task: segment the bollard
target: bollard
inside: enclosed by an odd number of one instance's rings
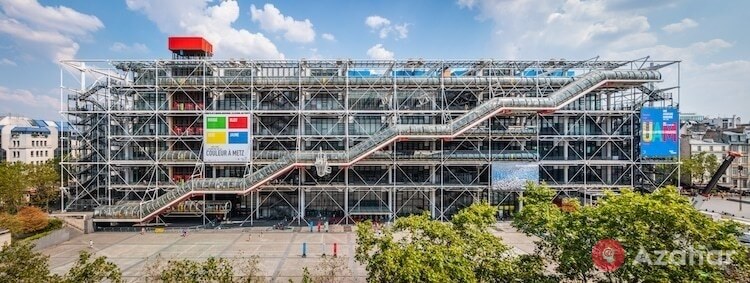
[[[334,243],[333,246],[333,256],[336,257],[337,257],[337,243]]]
[[[306,243],[305,241],[302,245],[302,257],[305,258],[306,258]]]

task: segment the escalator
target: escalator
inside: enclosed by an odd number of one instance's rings
[[[347,151],[324,154],[330,166],[350,166],[391,143],[400,139],[417,138],[453,138],[460,135],[491,117],[501,113],[518,112],[553,111],[561,108],[603,85],[636,86],[646,83],[660,80],[661,76],[658,71],[646,71],[628,70],[626,71],[592,71],[580,77],[546,97],[524,97],[518,98],[500,97],[487,100],[478,106],[449,123],[437,125],[394,125],[373,134],[371,138],[352,147]],[[295,152],[284,155],[274,162],[243,178],[214,178],[192,179],[151,201],[137,204],[101,206],[94,210],[95,222],[146,222],[163,213],[182,201],[192,197],[207,194],[246,194],[281,175],[295,167],[313,165],[321,152]]]

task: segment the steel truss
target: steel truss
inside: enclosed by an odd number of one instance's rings
[[[127,203],[148,203],[193,178],[246,177],[288,153],[345,151],[380,131],[396,124],[446,124],[495,97],[544,98],[591,70],[638,70],[677,67],[669,62],[649,61],[647,57],[634,61],[600,61],[595,58],[584,61],[429,61],[425,60],[385,61],[324,60],[312,61],[174,60],[136,61],[67,61],[61,71],[62,117],[75,126],[67,138],[77,141],[65,150],[62,162],[66,210],[90,210],[97,206]],[[525,111],[506,113],[490,118],[455,138],[396,140],[352,166],[333,166],[330,173],[319,178],[315,166],[298,166],[245,195],[201,195],[208,201],[231,200],[234,217],[250,221],[261,219],[284,219],[301,223],[325,217],[336,223],[350,223],[358,219],[375,217],[385,219],[425,212],[438,219],[447,219],[461,208],[484,199],[511,213],[518,208],[522,190],[500,191],[490,190],[492,161],[538,162],[541,180],[565,195],[585,197],[611,188],[632,187],[650,189],[668,184],[678,174],[675,160],[647,160],[640,157],[640,110],[644,105],[677,106],[680,91],[650,83],[636,86],[629,84],[607,84],[554,112]],[[253,156],[244,164],[208,164],[201,159],[203,116],[212,113],[246,113],[253,117]],[[534,78],[534,84],[521,78]]]

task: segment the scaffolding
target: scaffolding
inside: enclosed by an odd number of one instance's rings
[[[679,62],[642,59],[634,61],[566,60],[528,61],[475,60],[471,61],[424,60],[383,61],[361,60],[214,60],[205,56],[164,60],[108,61],[66,61],[61,72],[62,115],[74,128],[64,137],[74,142],[62,151],[63,210],[95,210],[95,222],[143,223],[160,220],[188,202],[230,202],[227,217],[251,222],[261,219],[289,219],[302,223],[324,216],[336,223],[348,223],[364,218],[392,219],[399,216],[425,212],[437,219],[448,219],[458,210],[482,199],[500,207],[505,216],[517,211],[523,188],[500,190],[491,188],[493,162],[525,162],[539,165],[539,178],[560,193],[590,202],[605,189],[631,187],[648,190],[670,184],[678,177],[677,159],[647,159],[640,157],[640,109],[644,106],[678,106],[679,84],[664,87],[660,68],[679,68]],[[248,114],[251,122],[251,156],[243,163],[215,163],[203,161],[204,116],[214,114]]]

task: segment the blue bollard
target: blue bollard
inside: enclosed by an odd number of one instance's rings
[[[305,258],[306,256],[306,243],[303,243],[302,246],[302,257]]]

